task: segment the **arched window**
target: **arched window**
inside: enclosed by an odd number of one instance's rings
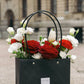
[[[84,0],[77,0],[77,12],[84,12]]]
[[[55,14],[57,13],[57,0],[51,0],[51,12]]]
[[[0,25],[1,23],[1,2],[0,4]]]
[[[69,11],[69,0],[65,0],[65,11]]]
[[[14,25],[14,15],[13,11],[9,9],[10,10],[7,10],[5,15],[7,19],[8,25],[9,27],[13,27]]]
[[[41,0],[37,0],[37,5],[38,3],[37,10],[41,10]],[[41,16],[41,14],[38,14],[38,16]]]
[[[27,16],[27,0],[22,0],[22,16],[25,17]]]

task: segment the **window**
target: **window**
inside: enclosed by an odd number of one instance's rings
[[[23,17],[26,17],[27,15],[27,0],[22,0],[22,13]]]
[[[83,41],[83,28],[81,27],[75,27],[75,30],[79,29],[79,31],[75,38],[78,39],[79,43],[82,43]]]
[[[38,32],[39,30],[39,28],[35,28],[34,31],[34,32]]]
[[[49,35],[49,33],[51,29],[51,27],[48,27],[47,30],[47,38]]]
[[[57,0],[51,0],[51,12],[55,14],[56,14],[57,10],[56,12],[57,8]]]
[[[37,0],[38,7],[37,10],[41,10],[41,0]],[[41,16],[41,14],[38,14],[38,16]]]
[[[14,25],[14,14],[12,10],[8,9],[5,14],[6,18],[7,18],[8,26],[9,27],[13,27]]]
[[[65,11],[69,11],[69,0],[65,0]]]
[[[0,25],[1,23],[1,2],[0,4]]]
[[[84,12],[84,0],[77,0],[77,12]]]

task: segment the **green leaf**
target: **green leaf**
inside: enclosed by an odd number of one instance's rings
[[[79,33],[79,29],[77,29],[75,35],[73,36],[77,37],[75,36]]]
[[[42,34],[39,38],[40,41],[43,39]]]
[[[16,54],[16,51],[13,51],[13,54]]]
[[[71,55],[67,55],[68,58],[71,58]]]
[[[66,47],[65,49],[62,45],[60,49],[63,51],[65,51]]]

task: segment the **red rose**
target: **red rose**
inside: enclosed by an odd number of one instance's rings
[[[29,50],[28,52],[28,50],[27,49],[28,54],[30,50],[30,53],[33,54],[37,53],[39,49],[40,45],[39,42],[38,42],[34,40],[29,40],[28,42],[27,40]],[[23,41],[23,46],[25,50],[25,48],[24,43]]]
[[[48,45],[53,47],[57,49],[61,46],[59,44],[55,46],[51,43],[49,41],[45,41],[45,45]]]
[[[51,59],[59,57],[58,56],[58,52],[59,54],[58,50],[53,47],[48,45],[43,45],[45,46],[41,46],[39,52],[42,54],[43,58],[47,59]]]
[[[15,39],[11,39],[11,44],[17,42],[19,42]]]
[[[48,41],[45,41],[45,45],[50,45],[52,44]]]
[[[73,47],[70,41],[63,39],[62,42],[62,46],[68,49],[73,49]],[[59,40],[59,42],[60,42],[60,41]]]
[[[58,45],[60,44],[56,45],[56,49],[59,49],[60,45]]]

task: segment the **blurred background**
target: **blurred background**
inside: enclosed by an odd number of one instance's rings
[[[74,54],[78,56],[74,64],[71,64],[71,84],[84,84],[84,52],[83,54],[84,46],[84,0],[0,0],[0,84],[15,84],[15,63],[14,58],[11,58],[10,60],[10,56],[8,52],[7,53],[8,46],[5,40],[8,36],[8,35],[7,31],[6,31],[8,27],[13,27],[15,30],[20,27],[20,21],[24,19],[30,14],[39,10],[46,10],[51,12],[57,17],[60,22],[62,27],[63,35],[65,35],[69,34],[69,29],[73,27],[75,30],[79,29],[79,32],[77,36],[76,37],[80,43],[78,47],[74,49],[73,50],[73,51],[69,53]],[[55,27],[54,26],[51,20],[46,16],[41,14],[38,14],[34,16],[29,23],[28,27],[29,26],[35,29],[35,33],[32,35],[32,39],[38,39],[39,35],[41,35],[41,34],[45,37],[47,37],[51,28]]]
[[[20,21],[26,17],[30,14],[39,10],[46,10],[52,12],[59,20],[61,24],[63,32],[63,36],[64,35],[68,34],[69,28],[74,27],[72,28],[78,29],[79,27],[80,31],[77,37],[76,38],[80,41],[78,42],[83,43],[84,41],[84,23],[83,25],[84,21],[84,0],[0,0],[0,38],[3,39],[8,37],[6,29],[10,26],[15,28],[13,29],[17,29],[16,28],[20,27]],[[33,38],[36,39],[37,36],[38,38],[39,33],[41,34],[42,33],[45,37],[47,33],[47,35],[48,35],[50,28],[54,27],[54,26],[52,22],[47,16],[39,14],[38,14],[32,18],[28,26],[32,26],[31,27],[35,28],[35,33]]]

